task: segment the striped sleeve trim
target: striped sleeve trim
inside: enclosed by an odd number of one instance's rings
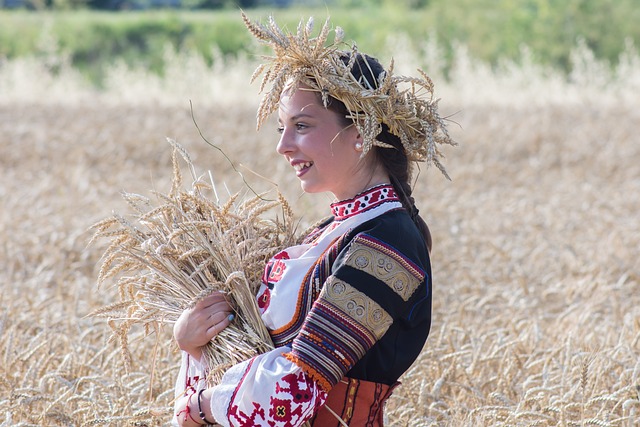
[[[344,375],[386,332],[393,321],[390,315],[377,303],[347,283],[334,277],[330,276],[299,334],[293,342],[292,351],[287,358],[301,367],[306,373],[317,381],[323,389],[328,390],[340,380]]]

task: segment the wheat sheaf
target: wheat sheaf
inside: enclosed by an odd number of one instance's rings
[[[124,198],[133,211],[127,217],[116,213],[92,226],[94,233],[92,241],[108,238],[109,244],[103,255],[97,283],[114,282],[119,291],[120,301],[93,311],[92,315],[107,318],[113,331],[112,338],[120,342],[126,368],[130,366],[132,357],[127,347],[127,336],[134,325],[142,326],[148,330],[155,330],[159,324],[175,322],[184,309],[216,290],[225,292],[235,312],[235,320],[209,343],[203,351],[203,361],[209,370],[207,380],[210,385],[216,385],[228,367],[274,348],[270,337],[261,319],[255,298],[266,261],[284,247],[294,243],[293,211],[279,192],[274,200],[265,200],[264,195],[242,196],[238,193],[231,196],[222,204],[206,194],[217,196],[214,183],[196,175],[195,168],[188,153],[176,141],[168,140],[173,148],[172,159],[173,167],[172,188],[168,194],[154,192],[156,204],[149,197],[124,192]],[[179,157],[186,161],[193,179],[190,189],[184,189]],[[275,214],[269,219],[265,218],[268,213]]]

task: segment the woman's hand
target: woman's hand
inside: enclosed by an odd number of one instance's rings
[[[191,308],[185,309],[176,322],[173,329],[174,335],[180,349],[187,352],[198,361],[201,359],[202,353],[201,348],[206,345],[209,341],[229,325],[230,321],[233,320],[232,309],[222,292],[216,291],[201,300]]]

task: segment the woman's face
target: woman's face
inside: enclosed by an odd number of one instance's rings
[[[281,137],[276,150],[290,163],[301,182],[302,189],[306,192],[313,193],[328,191],[340,200],[350,198],[362,191],[371,177],[360,158],[361,150],[357,148],[357,142],[362,147],[362,139],[356,127],[352,125],[345,125],[337,114],[322,105],[316,93],[303,87],[294,91],[290,89],[284,92],[280,100],[279,109],[279,130]]]

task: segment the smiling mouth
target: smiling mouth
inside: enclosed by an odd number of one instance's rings
[[[293,166],[296,171],[297,172],[301,172],[309,168],[313,165],[313,162],[301,162],[303,163],[298,163]]]

